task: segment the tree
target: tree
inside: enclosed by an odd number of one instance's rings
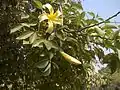
[[[23,89],[30,89],[37,90],[35,89],[50,90],[80,90],[84,88],[91,88],[93,83],[99,85],[99,86],[104,83],[97,83],[102,81],[101,78],[105,81],[103,77],[95,73],[93,65],[95,63],[98,56],[98,60],[102,63],[107,63],[113,74],[119,68],[120,50],[119,31],[120,26],[112,25],[110,23],[110,19],[118,15],[120,12],[109,18],[105,20],[99,16],[94,14],[93,12],[86,12],[84,11],[80,2],[77,3],[69,0],[61,0],[63,1],[55,0],[19,0],[16,4],[16,0],[6,0],[2,1],[1,10],[1,17],[3,18],[3,22],[0,23],[0,27],[3,27],[1,37],[1,49],[0,47],[1,63],[0,69],[1,77],[1,85],[3,85],[3,88]],[[113,51],[106,55],[104,49],[109,50]],[[88,14],[89,18],[86,17]],[[100,78],[99,81],[96,79]],[[96,77],[93,79],[94,75]],[[113,30],[116,29],[116,31]]]

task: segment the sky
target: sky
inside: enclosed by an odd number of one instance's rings
[[[111,16],[115,14],[119,11],[120,11],[120,0],[83,0],[82,2],[84,10],[87,11],[91,11],[95,13],[96,14],[97,14],[105,19],[106,19]],[[120,22],[120,13],[118,16],[111,20],[113,21]]]

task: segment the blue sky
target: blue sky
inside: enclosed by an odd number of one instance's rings
[[[120,11],[120,0],[84,0],[83,2],[82,0],[83,7],[85,11],[92,11],[97,14],[98,12],[98,15],[104,18],[105,19],[115,14],[119,11]],[[120,22],[120,15],[117,16],[117,17],[112,20],[113,21]]]

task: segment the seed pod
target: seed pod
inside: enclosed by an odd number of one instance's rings
[[[77,65],[81,64],[81,62],[73,57],[62,51],[60,51],[61,54],[65,59],[66,60],[72,64],[76,64]]]

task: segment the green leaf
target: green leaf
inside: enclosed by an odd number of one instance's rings
[[[45,70],[44,69],[43,76],[49,76],[51,72],[51,63],[49,63]]]
[[[52,49],[50,48],[58,49],[57,45],[55,45],[52,41],[44,40],[44,43],[47,49],[48,50]]]
[[[23,40],[23,44],[30,44],[29,41]]]
[[[108,48],[112,48],[113,50],[113,46],[111,41],[105,40],[104,39],[105,47]]]
[[[120,42],[117,40],[115,40],[115,47],[119,49],[120,49]]]
[[[83,12],[80,14],[80,18],[83,19],[85,16],[85,12]]]
[[[99,23],[97,22],[99,21],[92,19],[87,19],[86,21],[88,25],[93,24]]]
[[[55,62],[52,62],[54,70],[55,69],[59,69],[58,63],[57,65]]]
[[[54,56],[54,55],[51,51],[49,54],[49,59],[51,60]]]
[[[27,15],[23,14],[21,15],[21,19],[28,19],[29,17],[28,13]]]
[[[21,23],[22,26],[30,27],[30,25],[26,23]]]
[[[105,31],[104,31],[100,28],[97,26],[95,26],[96,31],[99,35],[104,36],[105,35]]]
[[[26,39],[31,36],[34,32],[32,31],[25,31],[27,32],[22,32],[24,33],[15,39],[23,40],[21,39]]]
[[[90,16],[95,17],[95,14],[92,12],[87,12]]]
[[[13,33],[19,30],[24,26],[20,25],[18,26],[17,26],[10,30],[10,33]]]
[[[37,39],[39,40],[35,40],[32,45],[32,47],[39,47],[40,44],[44,42],[44,39]]]
[[[47,70],[51,68],[51,63],[49,63],[44,71],[44,72],[49,71]]]
[[[120,61],[120,49],[117,49],[118,57]]]
[[[107,24],[101,28],[106,29],[117,29],[117,27],[115,25],[111,24]]]
[[[27,23],[21,23],[22,26],[25,26],[30,28],[30,26],[36,26],[38,24],[34,23],[29,24]]]
[[[119,66],[119,60],[116,54],[112,53],[108,54],[103,58],[103,63],[107,63],[111,70],[111,73],[114,73],[117,69]]]
[[[52,43],[49,41],[45,40],[44,43],[48,51],[49,50],[52,48]]]
[[[45,73],[44,71],[43,76],[49,76],[51,72],[51,68],[49,68]]]
[[[112,38],[112,39],[116,40],[114,39],[117,39],[117,35],[118,36],[120,31],[118,30],[114,32]]]
[[[59,30],[59,31],[56,32],[56,36],[61,40],[65,40],[64,33],[63,32]]]
[[[112,60],[108,66],[110,67],[111,71],[111,73],[114,73],[117,69],[117,60]]]
[[[57,34],[53,33],[49,36],[48,40],[52,40],[57,36],[55,35]]]
[[[116,58],[115,54],[111,53],[108,54],[103,57],[103,63],[110,63],[111,61],[112,58],[113,60],[115,56]]]
[[[103,58],[104,54],[104,51],[100,48],[95,47],[94,50],[99,59]]]
[[[33,33],[29,39],[30,43],[32,44],[37,38],[37,33],[35,31],[34,35]]]
[[[72,8],[78,9],[79,10],[83,10],[83,8],[80,2],[79,4],[77,3],[72,3]]]
[[[96,18],[101,21],[104,21],[104,19],[100,17]]]
[[[47,59],[43,60],[35,64],[35,67],[40,68],[44,68],[49,64],[49,60],[45,60]]]
[[[33,4],[36,8],[41,9],[42,7],[42,2],[41,4],[40,0],[33,0]]]

